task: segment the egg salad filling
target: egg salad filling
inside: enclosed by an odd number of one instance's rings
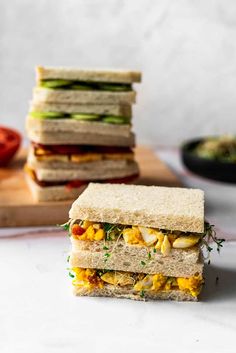
[[[202,237],[201,234],[186,233],[175,231],[169,231],[151,228],[147,228],[138,226],[131,226],[117,225],[105,223],[98,223],[86,220],[84,221],[77,221],[70,225],[70,234],[75,239],[87,241],[102,241],[100,240],[109,241],[123,238],[126,243],[132,245],[140,245],[155,248],[153,249],[158,250],[165,256],[170,254],[172,248],[179,249],[183,249],[190,248],[199,243]]]
[[[75,286],[92,290],[96,288],[103,288],[107,285],[112,285],[120,287],[126,287],[133,290],[135,292],[139,292],[141,296],[146,292],[155,292],[162,291],[179,290],[190,293],[193,297],[197,297],[199,294],[204,281],[201,275],[197,274],[189,278],[175,277],[168,277],[161,274],[155,274],[151,275],[127,272],[90,269],[76,268],[72,268],[70,274],[73,279],[71,283]]]

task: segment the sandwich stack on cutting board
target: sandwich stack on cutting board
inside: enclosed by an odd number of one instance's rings
[[[73,204],[69,213],[69,221],[66,225],[69,230],[72,244],[72,249],[69,261],[71,269],[70,275],[73,279],[74,293],[79,296],[102,296],[121,297],[139,300],[150,299],[167,299],[189,301],[196,301],[201,291],[203,282],[203,262],[201,248],[207,242],[206,237],[211,236],[211,230],[204,221],[204,195],[203,191],[196,189],[174,188],[117,184],[103,184],[91,183]]]
[[[135,144],[135,137],[131,130],[132,106],[136,99],[136,94],[131,84],[142,81],[140,72],[124,71],[107,71],[85,70],[66,68],[37,67],[37,85],[33,92],[33,98],[27,119],[26,128],[31,144],[26,165],[27,179],[35,200],[42,201],[73,199],[79,195],[84,187],[89,181],[106,182],[130,182],[138,176],[139,170],[134,158],[133,148]]]

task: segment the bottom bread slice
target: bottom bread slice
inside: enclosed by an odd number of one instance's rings
[[[83,185],[74,187],[69,187],[65,185],[41,186],[36,183],[28,173],[26,173],[26,181],[30,190],[34,200],[38,202],[56,201],[69,200],[73,200],[77,198],[84,190],[87,186],[89,182],[90,181],[85,181]],[[127,177],[127,180],[122,180],[123,183],[130,183],[137,178],[137,174],[133,176]],[[117,178],[117,182],[122,179]],[[116,180],[114,178],[113,182]]]
[[[87,184],[81,186],[76,188],[67,188],[63,185],[51,186],[43,187],[38,185],[30,176],[26,175],[26,180],[34,200],[40,202],[55,201],[68,200],[72,200],[78,197],[83,191],[86,188]]]
[[[184,291],[178,290],[158,291],[154,292],[154,291],[151,292],[145,291],[141,293],[134,292],[132,288],[128,288],[115,286],[111,285],[107,285],[103,288],[95,288],[91,290],[85,288],[77,287],[75,286],[73,290],[75,296],[80,296],[103,297],[109,297],[122,298],[145,301],[146,300],[164,300],[187,301],[197,301],[198,299],[197,297],[193,296],[189,293]]]

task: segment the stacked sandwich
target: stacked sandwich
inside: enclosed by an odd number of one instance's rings
[[[90,181],[128,182],[133,180],[138,174],[138,166],[134,159],[133,149],[135,142],[134,135],[131,130],[132,105],[135,101],[136,93],[132,88],[132,84],[141,80],[140,72],[120,71],[87,71],[78,69],[37,67],[37,85],[33,93],[33,97],[26,125],[28,136],[31,141],[26,168],[29,184],[35,198],[40,201],[69,199],[78,196],[85,185]]]
[[[70,274],[73,279],[74,293],[79,296],[101,296],[122,297],[139,300],[146,299],[166,299],[192,301],[196,301],[201,291],[203,280],[203,262],[201,252],[201,247],[206,235],[206,230],[204,220],[204,191],[194,189],[174,188],[117,184],[119,185],[91,183],[78,199],[73,204],[69,213],[70,221],[66,224],[69,229],[72,243],[72,249],[69,261],[71,270]]]

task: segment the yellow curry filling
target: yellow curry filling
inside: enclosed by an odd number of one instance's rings
[[[75,239],[87,241],[116,240],[122,237],[127,244],[134,245],[140,245],[151,246],[160,251],[164,255],[168,255],[171,251],[172,248],[183,249],[192,247],[200,242],[201,238],[200,234],[166,231],[152,228],[148,228],[137,226],[131,226],[117,225],[105,223],[98,223],[86,220],[84,221],[79,221],[70,226],[70,232],[73,238]]]
[[[132,161],[134,160],[134,156],[133,152],[121,152],[123,153],[115,152],[114,153],[96,152],[76,153],[66,154],[48,153],[43,147],[36,147],[34,153],[38,161],[51,162],[51,161],[64,162],[82,163],[89,162],[104,160],[125,160]]]
[[[202,276],[198,274],[188,278],[178,277],[168,277],[161,274],[156,274],[150,275],[127,272],[99,270],[78,268],[72,268],[73,273],[69,273],[73,278],[73,285],[75,286],[92,290],[96,288],[102,288],[108,284],[120,287],[128,286],[129,290],[132,287],[134,292],[156,292],[161,291],[180,290],[189,293],[194,297],[198,296],[201,290],[202,285],[204,282]]]

